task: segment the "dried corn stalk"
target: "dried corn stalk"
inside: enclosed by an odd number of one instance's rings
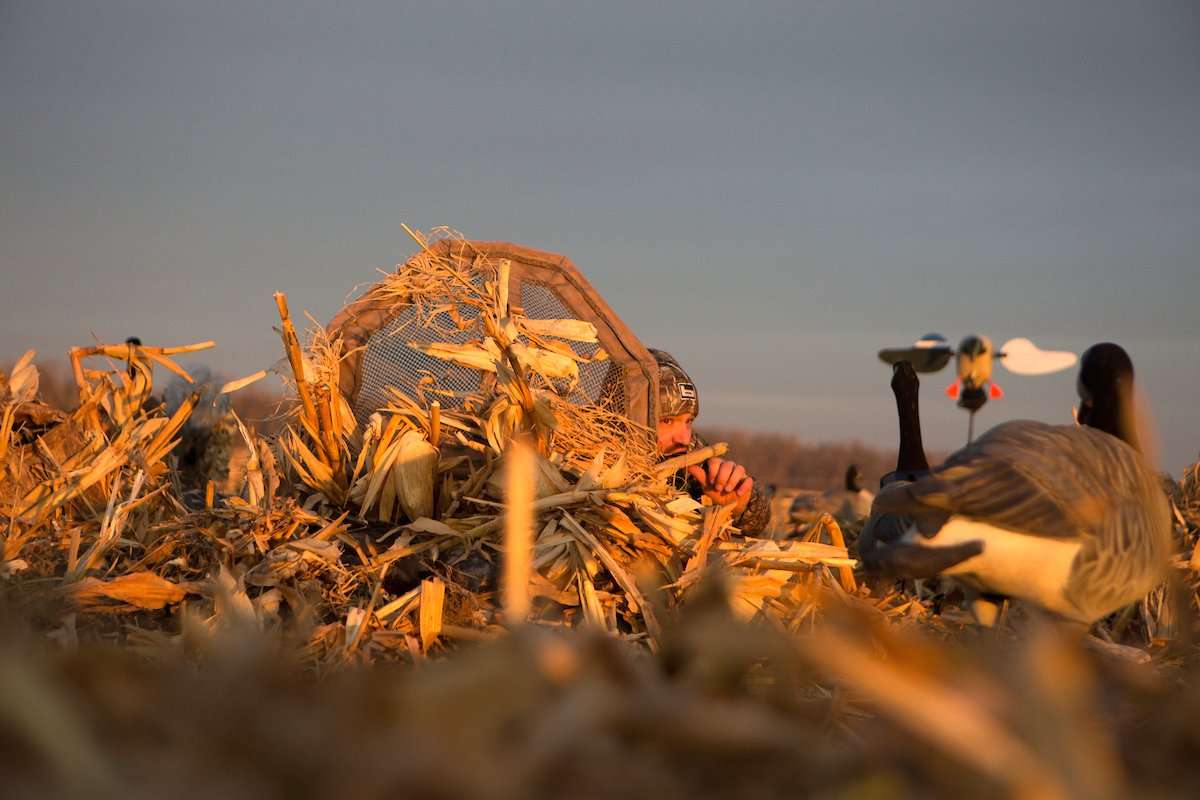
[[[9,518],[3,542],[3,560],[16,560],[27,542],[53,524],[71,523],[77,537],[70,551],[77,555],[82,542],[93,540],[92,549],[111,546],[128,516],[161,507],[169,471],[165,459],[177,442],[176,436],[191,412],[198,396],[193,395],[169,419],[150,398],[153,362],[189,379],[186,372],[171,360],[170,355],[206,349],[211,343],[174,348],[145,347],[131,344],[74,348],[71,358],[82,403],[72,414],[47,427],[31,426],[18,433],[13,429],[14,409],[31,400],[38,384],[29,353],[19,362],[8,385],[9,400],[0,421],[4,470],[17,490],[5,492],[0,512]],[[125,359],[124,370],[84,369],[83,359],[95,356]],[[114,505],[121,488],[134,486],[131,496],[118,506]]]

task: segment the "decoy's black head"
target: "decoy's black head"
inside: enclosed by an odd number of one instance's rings
[[[124,341],[130,348],[130,359],[127,368],[127,372],[130,378],[135,377],[136,371],[132,359],[132,347],[141,347],[143,343],[138,336],[130,336]]]
[[[1077,382],[1077,391],[1080,401],[1077,417],[1079,423],[1098,429],[1122,439],[1136,449],[1140,449],[1133,417],[1133,395],[1134,371],[1131,359],[1123,348],[1108,342],[1094,345],[1083,354]]]
[[[962,339],[958,347],[958,352],[973,357],[977,357],[987,352],[990,348],[990,343],[983,337],[975,335],[971,335]]]
[[[844,487],[846,491],[853,492],[858,492],[862,490],[861,481],[861,475],[856,464],[850,464],[847,469],[844,478]]]

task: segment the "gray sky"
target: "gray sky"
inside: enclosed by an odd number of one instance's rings
[[[1021,334],[1055,350],[1115,339],[1131,351],[1164,439],[1164,466],[1177,471],[1200,452],[1200,315],[1200,6],[1193,2],[1000,2],[638,3],[355,3],[0,0],[0,363],[31,347],[58,357],[72,344],[138,335],[150,343],[219,342],[207,363],[231,376],[275,361],[273,290],[325,321],[354,287],[408,256],[413,246],[399,227],[449,225],[472,237],[506,239],[568,254],[647,343],[674,351],[702,386],[705,421],[891,446],[897,441],[887,370],[872,353],[936,329],[954,340],[976,330],[1001,341]],[[1022,379],[1000,372],[1008,396],[982,411],[982,427],[1010,417],[1069,420],[1074,375]],[[963,441],[967,418],[940,394],[951,375],[926,380],[923,412],[929,445],[948,449]]]

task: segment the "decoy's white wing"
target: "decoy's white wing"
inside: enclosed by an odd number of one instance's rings
[[[1001,362],[1007,370],[1019,375],[1044,375],[1068,369],[1077,364],[1078,358],[1074,353],[1067,351],[1048,351],[1039,349],[1030,339],[1021,337],[1008,340],[1001,348],[1002,357]]]

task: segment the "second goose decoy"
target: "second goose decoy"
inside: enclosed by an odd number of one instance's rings
[[[867,517],[870,512],[875,495],[861,485],[862,477],[857,464],[850,464],[845,472],[841,489],[831,490],[818,494],[797,496],[791,505],[788,518],[797,522],[810,522],[827,512],[838,518],[858,520]]]
[[[1077,385],[1080,401],[1077,426],[1057,426],[1031,421],[1013,421],[997,426],[932,470],[926,467],[916,406],[917,375],[908,363],[895,365],[893,383],[900,418],[901,448],[897,471],[884,479],[900,479],[880,491],[859,542],[860,559],[868,569],[904,577],[951,576],[973,590],[1029,601],[1073,621],[1089,624],[1144,596],[1163,576],[1172,544],[1170,510],[1158,479],[1142,458],[1133,420],[1133,365],[1124,350],[1113,343],[1093,345],[1083,356]]]

